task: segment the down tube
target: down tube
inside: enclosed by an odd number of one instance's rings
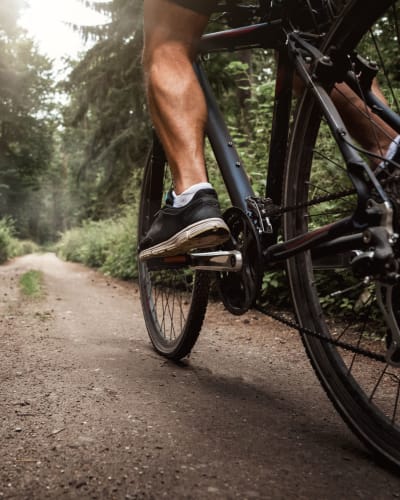
[[[246,212],[248,211],[246,199],[255,195],[241,161],[235,148],[232,140],[209,83],[204,71],[200,64],[196,62],[195,69],[206,99],[208,111],[208,119],[206,128],[206,132],[221,172],[231,200],[232,204]]]

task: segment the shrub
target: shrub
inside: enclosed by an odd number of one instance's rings
[[[25,255],[37,252],[41,249],[40,248],[37,244],[32,241],[28,240],[18,240],[17,242],[16,255],[21,256],[21,255]]]
[[[17,254],[17,249],[18,243],[14,236],[14,227],[13,222],[9,219],[0,219],[0,264],[4,263],[9,259]]]
[[[104,264],[102,266],[102,271],[113,276],[124,279],[131,279],[137,277],[137,229],[136,215],[132,214],[127,214],[115,223],[113,229],[112,247],[108,250]]]
[[[77,262],[100,269],[107,274],[124,279],[129,279],[137,277],[137,269],[136,248],[137,244],[136,231],[136,216],[131,209],[117,218],[98,221],[87,221],[79,228],[75,228],[65,232],[56,246],[56,253],[66,260]]]

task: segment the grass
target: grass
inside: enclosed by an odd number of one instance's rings
[[[22,275],[20,278],[20,287],[23,294],[28,297],[33,298],[37,298],[41,296],[43,292],[43,288],[42,286],[43,280],[43,276],[41,272],[36,270],[30,270]]]

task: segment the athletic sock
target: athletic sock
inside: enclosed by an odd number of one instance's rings
[[[212,189],[212,185],[207,182],[202,182],[194,185],[190,187],[178,195],[173,191],[172,193],[174,201],[173,202],[173,207],[178,208],[183,207],[189,203],[197,192],[202,189]]]
[[[400,143],[400,135],[398,135],[391,143],[385,156],[386,160],[391,160],[398,156],[398,154]],[[387,167],[388,163],[387,161],[382,161],[379,165],[379,167],[383,169]],[[396,161],[398,161],[398,158],[396,158]]]

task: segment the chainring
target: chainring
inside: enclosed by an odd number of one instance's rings
[[[243,261],[242,271],[238,272],[220,272],[217,276],[217,282],[220,294],[224,305],[228,311],[235,315],[242,315],[253,306],[259,293],[261,287],[263,275],[263,266],[262,249],[257,230],[250,217],[237,207],[231,207],[224,214],[224,219],[230,229],[232,239],[223,245],[223,250],[237,250],[241,252]]]

